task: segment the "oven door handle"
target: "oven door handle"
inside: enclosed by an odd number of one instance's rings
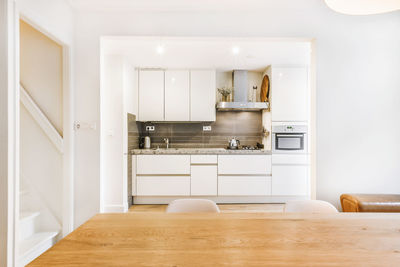
[[[276,134],[276,137],[304,137],[304,134]]]

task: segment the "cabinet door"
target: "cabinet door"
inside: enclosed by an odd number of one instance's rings
[[[139,121],[164,121],[164,71],[158,70],[141,70],[139,74]]]
[[[189,71],[166,71],[165,74],[165,121],[190,121],[190,92]]]
[[[199,70],[197,71],[190,71],[190,83],[191,87],[190,100],[190,121],[216,121],[216,106],[215,108],[216,100],[216,74],[215,70]]]
[[[272,121],[308,121],[309,117],[309,101],[310,95],[308,83],[308,70],[304,67],[288,67],[284,68],[272,68],[271,95],[271,105]]]
[[[137,176],[137,195],[140,196],[190,196],[190,176]]]
[[[272,195],[289,196],[304,196],[309,195],[309,166],[305,165],[272,165]]]
[[[191,166],[191,196],[217,196],[217,166]]]
[[[137,119],[138,115],[138,70],[135,69],[130,65],[126,63],[124,65],[124,75],[123,73],[124,81],[124,101],[125,111],[132,114],[136,116]]]
[[[218,196],[265,196],[271,194],[271,177],[266,176],[262,177],[252,176],[218,176]]]

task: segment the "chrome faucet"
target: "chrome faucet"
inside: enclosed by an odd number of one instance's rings
[[[168,150],[169,146],[169,138],[165,138],[163,139],[166,144],[166,147]]]

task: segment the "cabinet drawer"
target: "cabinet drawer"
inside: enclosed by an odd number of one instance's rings
[[[271,194],[271,177],[265,176],[266,177],[242,176],[218,176],[218,196],[248,196],[252,195],[257,196],[263,196]]]
[[[191,163],[194,164],[217,164],[217,155],[192,155],[191,158]]]
[[[272,164],[287,164],[304,165],[308,165],[310,161],[309,159],[309,155],[301,155],[279,154],[275,154],[273,155],[272,156]]]
[[[190,174],[190,155],[137,155],[137,175],[144,174]]]
[[[304,196],[309,194],[309,166],[293,165],[294,166],[286,165],[274,165],[272,168],[272,195],[293,196]]]
[[[137,176],[137,195],[140,196],[190,196],[190,176]]]
[[[259,174],[264,175],[271,174],[271,155],[219,155],[218,158],[218,174]]]
[[[191,195],[196,196],[217,196],[217,166],[191,166]]]

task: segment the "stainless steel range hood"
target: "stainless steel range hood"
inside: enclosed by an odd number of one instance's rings
[[[234,94],[234,102],[219,102],[216,107],[218,111],[258,111],[268,109],[270,103],[266,102],[248,102],[248,81],[247,76],[248,70],[234,70],[233,74]]]

